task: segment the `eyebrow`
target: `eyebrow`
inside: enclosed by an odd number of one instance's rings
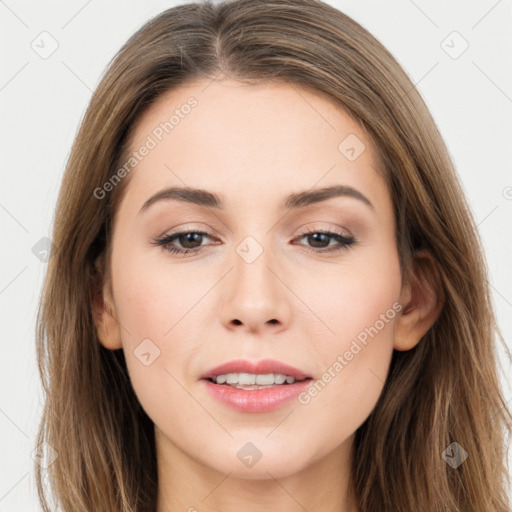
[[[300,208],[336,197],[349,197],[358,199],[373,210],[376,210],[374,206],[368,198],[355,188],[345,185],[337,185],[314,190],[309,190],[290,194],[284,199],[283,207],[291,209]],[[158,202],[172,199],[190,203],[200,206],[224,210],[225,206],[222,198],[220,195],[201,189],[186,187],[169,187],[158,192],[145,201],[139,212],[139,214],[146,210],[152,205]]]

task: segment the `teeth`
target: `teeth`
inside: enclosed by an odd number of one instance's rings
[[[238,384],[247,385],[253,385],[255,384],[257,380],[256,375],[247,373],[240,373],[237,380]],[[236,373],[235,376],[234,378],[236,378]]]
[[[238,383],[238,374],[235,374],[231,373],[226,375],[226,383],[229,384],[234,384]]]
[[[290,384],[294,383],[296,379],[290,376],[279,374],[261,374],[239,373],[229,373],[227,374],[220,375],[213,379],[218,384],[224,384],[255,385],[268,386],[276,384],[278,385],[286,383]]]
[[[274,374],[260,374],[256,375],[256,384],[261,385],[270,385],[275,384],[275,379]]]
[[[286,378],[284,375],[278,374],[274,376],[274,380],[275,384],[284,384],[285,380],[286,382]]]

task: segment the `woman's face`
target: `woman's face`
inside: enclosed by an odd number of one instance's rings
[[[164,94],[138,121],[130,147],[138,163],[129,173],[128,187],[116,215],[110,266],[112,288],[111,303],[120,326],[118,339],[110,342],[109,348],[123,347],[134,391],[155,426],[159,453],[176,454],[222,472],[245,478],[284,477],[304,469],[331,454],[347,454],[355,431],[371,413],[383,388],[392,354],[395,324],[400,310],[401,284],[392,201],[384,180],[377,171],[377,151],[359,124],[328,99],[288,84],[245,85],[238,82],[201,80]],[[227,377],[231,384],[217,384],[202,377],[245,373],[240,382],[252,382],[252,374],[296,376],[296,383],[273,384],[261,389],[237,389],[236,376]],[[234,366],[211,372],[215,367],[234,361]],[[272,360],[268,366],[257,366],[262,360]],[[190,249],[188,255],[169,251]],[[321,192],[338,186],[337,193]],[[295,368],[278,368],[278,362]],[[258,383],[270,382],[260,375]],[[182,190],[161,194],[171,188]]]

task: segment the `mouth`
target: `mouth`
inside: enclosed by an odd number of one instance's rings
[[[238,359],[216,367],[201,376],[200,380],[204,382],[207,390],[215,398],[224,404],[243,412],[261,413],[268,412],[282,406],[303,391],[314,378],[301,370],[277,361],[266,360],[255,363]]]

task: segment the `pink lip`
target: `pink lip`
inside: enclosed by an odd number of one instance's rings
[[[208,380],[201,381],[212,396],[221,402],[245,413],[261,413],[273,411],[289,402],[308,387],[314,379],[307,379],[302,381],[298,381],[292,384],[275,385],[275,387],[249,390],[239,389],[221,384],[216,384]]]
[[[244,360],[234,360],[215,367],[202,375],[201,380],[209,393],[219,401],[243,412],[250,413],[258,413],[269,412],[278,408],[289,402],[306,388],[312,381],[312,377],[301,370],[275,360],[263,360],[255,363]],[[208,379],[227,373],[280,374],[294,377],[297,381],[292,384],[277,385],[273,387],[260,389],[239,389],[221,384],[217,384]]]
[[[211,379],[219,375],[230,373],[243,373],[264,374],[268,374],[272,373],[277,374],[281,374],[294,377],[297,380],[301,380],[312,377],[296,368],[275,360],[266,359],[256,362],[252,362],[245,360],[234,360],[220,365],[212,369],[201,375],[200,379]]]

